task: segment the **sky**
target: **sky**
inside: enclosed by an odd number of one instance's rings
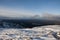
[[[60,15],[60,0],[0,0],[0,15],[6,16],[9,17],[10,16],[11,17],[15,17],[28,16],[39,15],[47,13],[52,14]]]

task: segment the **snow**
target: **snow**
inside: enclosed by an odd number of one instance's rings
[[[56,33],[60,31],[60,25],[46,25],[48,26],[43,26],[31,28],[23,29],[15,29],[11,28],[9,29],[5,28],[4,30],[4,28],[0,28],[0,39],[7,40],[11,39],[9,40],[13,39],[11,40],[57,40],[52,34]],[[59,33],[58,36],[60,36]]]

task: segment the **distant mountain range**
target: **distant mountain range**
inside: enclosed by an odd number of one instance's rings
[[[10,25],[10,26],[8,26],[8,28],[22,28],[23,27],[23,28],[32,28],[32,27],[36,27],[36,26],[44,26],[44,25],[60,25],[60,16],[55,16],[55,15],[42,16],[42,17],[38,15],[34,15],[35,16],[27,17],[26,15],[25,17],[4,17],[4,16],[0,16],[0,27],[2,26],[2,27],[5,27],[6,28],[7,25]],[[14,27],[13,25],[15,25]],[[5,24],[5,23],[7,23]],[[8,24],[6,25],[6,24]],[[5,26],[4,26],[5,25]]]

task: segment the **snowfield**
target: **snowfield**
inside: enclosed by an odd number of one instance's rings
[[[57,35],[57,37],[60,37],[60,36],[58,32],[60,32],[60,25],[47,25],[47,26],[40,26],[41,27],[27,28],[27,29],[8,29],[6,28],[4,29],[4,28],[0,28],[0,40],[60,40],[60,39],[55,37]],[[57,33],[56,35],[55,33]],[[55,34],[55,35],[54,35]]]

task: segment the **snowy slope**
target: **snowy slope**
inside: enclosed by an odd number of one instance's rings
[[[60,31],[60,25],[47,25],[49,26],[44,26],[32,28],[30,29],[31,28],[23,29],[10,29],[4,28],[6,29],[0,28],[0,40],[3,39],[9,40],[8,39],[12,40],[10,39],[15,40],[57,40],[52,34],[56,33]]]

